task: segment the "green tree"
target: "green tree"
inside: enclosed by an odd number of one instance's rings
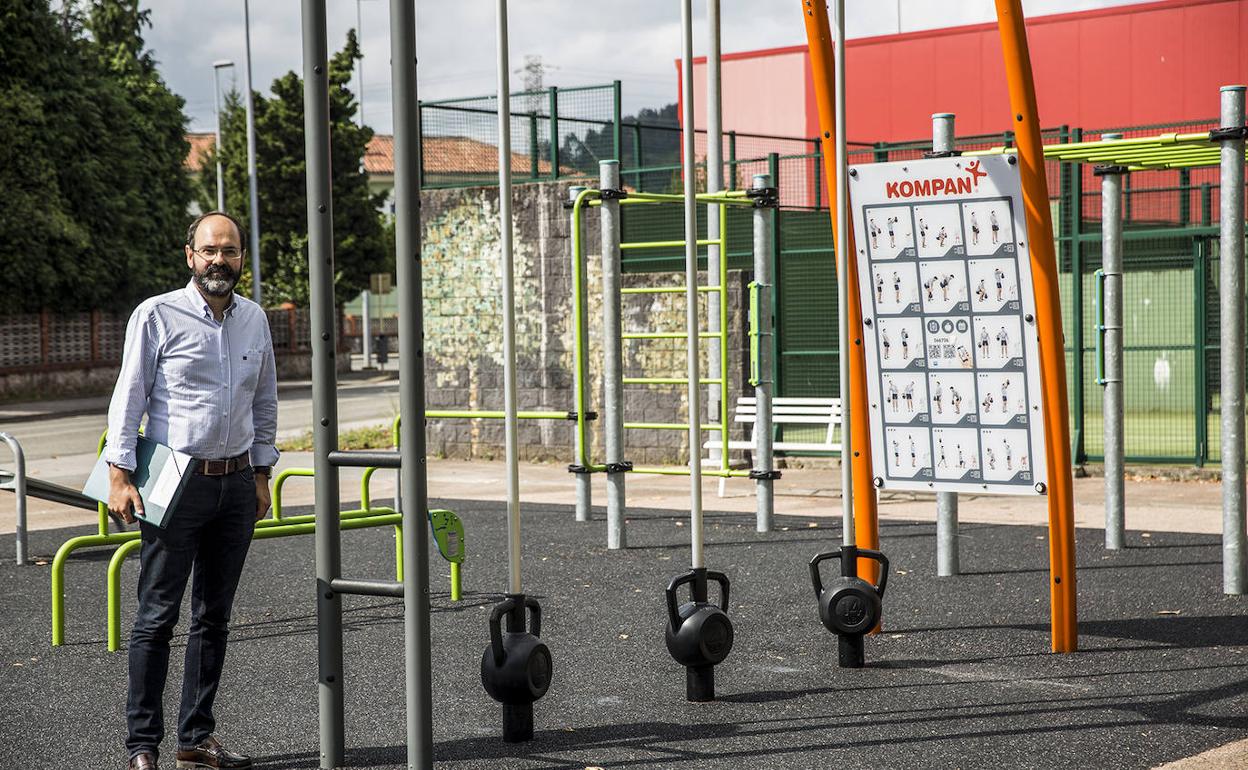
[[[306,182],[302,80],[291,71],[272,82],[272,96],[254,93],[261,237],[262,293],[268,306],[287,301],[304,306],[308,301]],[[362,160],[373,129],[354,124],[357,102],[348,87],[359,51],[354,29],[348,33],[345,47],[331,58],[329,68],[333,213],[335,244],[335,294],[341,304],[368,286],[368,274],[384,271],[393,260],[388,258],[383,217],[380,210],[385,195],[369,193],[367,174],[362,171]],[[227,209],[249,225],[249,205],[245,109],[238,94],[228,96],[222,114],[222,160],[225,180]],[[215,198],[215,174],[201,173],[199,195],[202,205],[211,207]],[[216,158],[208,152],[204,168],[212,168]],[[250,266],[246,266],[244,282],[250,283]]]
[[[84,14],[77,3],[65,3],[59,12],[51,11],[48,0],[15,0],[0,9],[0,186],[5,199],[0,211],[0,291],[5,312],[39,310],[126,309],[142,297],[177,284],[186,270],[177,256],[191,191],[183,166],[186,149],[182,100],[167,90],[141,37],[149,15],[139,11],[135,0],[89,3]]]

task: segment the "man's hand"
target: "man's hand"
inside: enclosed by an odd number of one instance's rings
[[[132,483],[129,471],[116,466],[109,466],[109,473],[110,488],[108,506],[109,511],[127,524],[132,524],[136,521],[135,512],[142,515],[144,511],[143,502],[137,489]]]
[[[271,503],[271,494],[269,486],[269,478],[267,474],[259,473],[255,473],[256,499],[256,520],[259,521],[265,517],[269,510]]]

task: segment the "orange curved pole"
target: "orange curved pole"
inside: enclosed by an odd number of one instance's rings
[[[1043,397],[1043,411],[1049,484],[1048,494],[1052,651],[1073,653],[1077,648],[1076,579],[1075,571],[1072,461],[1059,288],[1059,273],[1055,252],[1039,118],[1021,0],[995,0],[1017,146],[1027,228],[1031,242],[1029,249],[1036,300]]]
[[[858,288],[856,260],[850,256],[847,273],[849,301],[847,312],[853,350],[850,359],[850,425],[843,432],[842,446],[850,449],[854,490],[853,499],[856,542],[862,548],[879,549],[877,498],[873,482],[870,446],[866,362],[860,331],[862,327],[862,313]],[[825,0],[801,0],[821,129],[821,143],[825,168],[834,242],[837,238],[835,213],[837,206],[835,178],[836,173],[833,40]],[[878,581],[878,565],[874,560],[859,558],[857,575],[874,583]],[[852,226],[848,235],[850,255],[855,249]],[[847,458],[843,449],[842,462]]]

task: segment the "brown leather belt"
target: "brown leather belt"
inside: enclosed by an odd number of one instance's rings
[[[251,467],[248,451],[235,457],[223,459],[196,459],[194,473],[210,476],[224,476]]]

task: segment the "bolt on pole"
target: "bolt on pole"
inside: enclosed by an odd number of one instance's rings
[[[1104,359],[1103,426],[1105,505],[1105,548],[1115,550],[1123,548],[1125,539],[1125,451],[1123,375],[1123,272],[1122,207],[1123,174],[1115,168],[1102,169],[1102,269],[1104,285],[1102,327]],[[1102,141],[1113,141],[1123,138],[1119,133],[1102,134]],[[1076,283],[1082,278],[1076,275]]]
[[[1220,213],[1221,357],[1221,453],[1223,501],[1223,566],[1224,594],[1244,594],[1248,580],[1245,563],[1245,371],[1244,196],[1244,138],[1224,140],[1221,145]],[[1245,119],[1245,86],[1235,85],[1221,88],[1221,128],[1241,128]]]
[[[954,576],[960,574],[958,532],[958,501],[957,492],[937,492],[937,575],[941,577]],[[932,115],[933,153],[946,153],[954,151],[955,117],[954,113],[937,113]]]

